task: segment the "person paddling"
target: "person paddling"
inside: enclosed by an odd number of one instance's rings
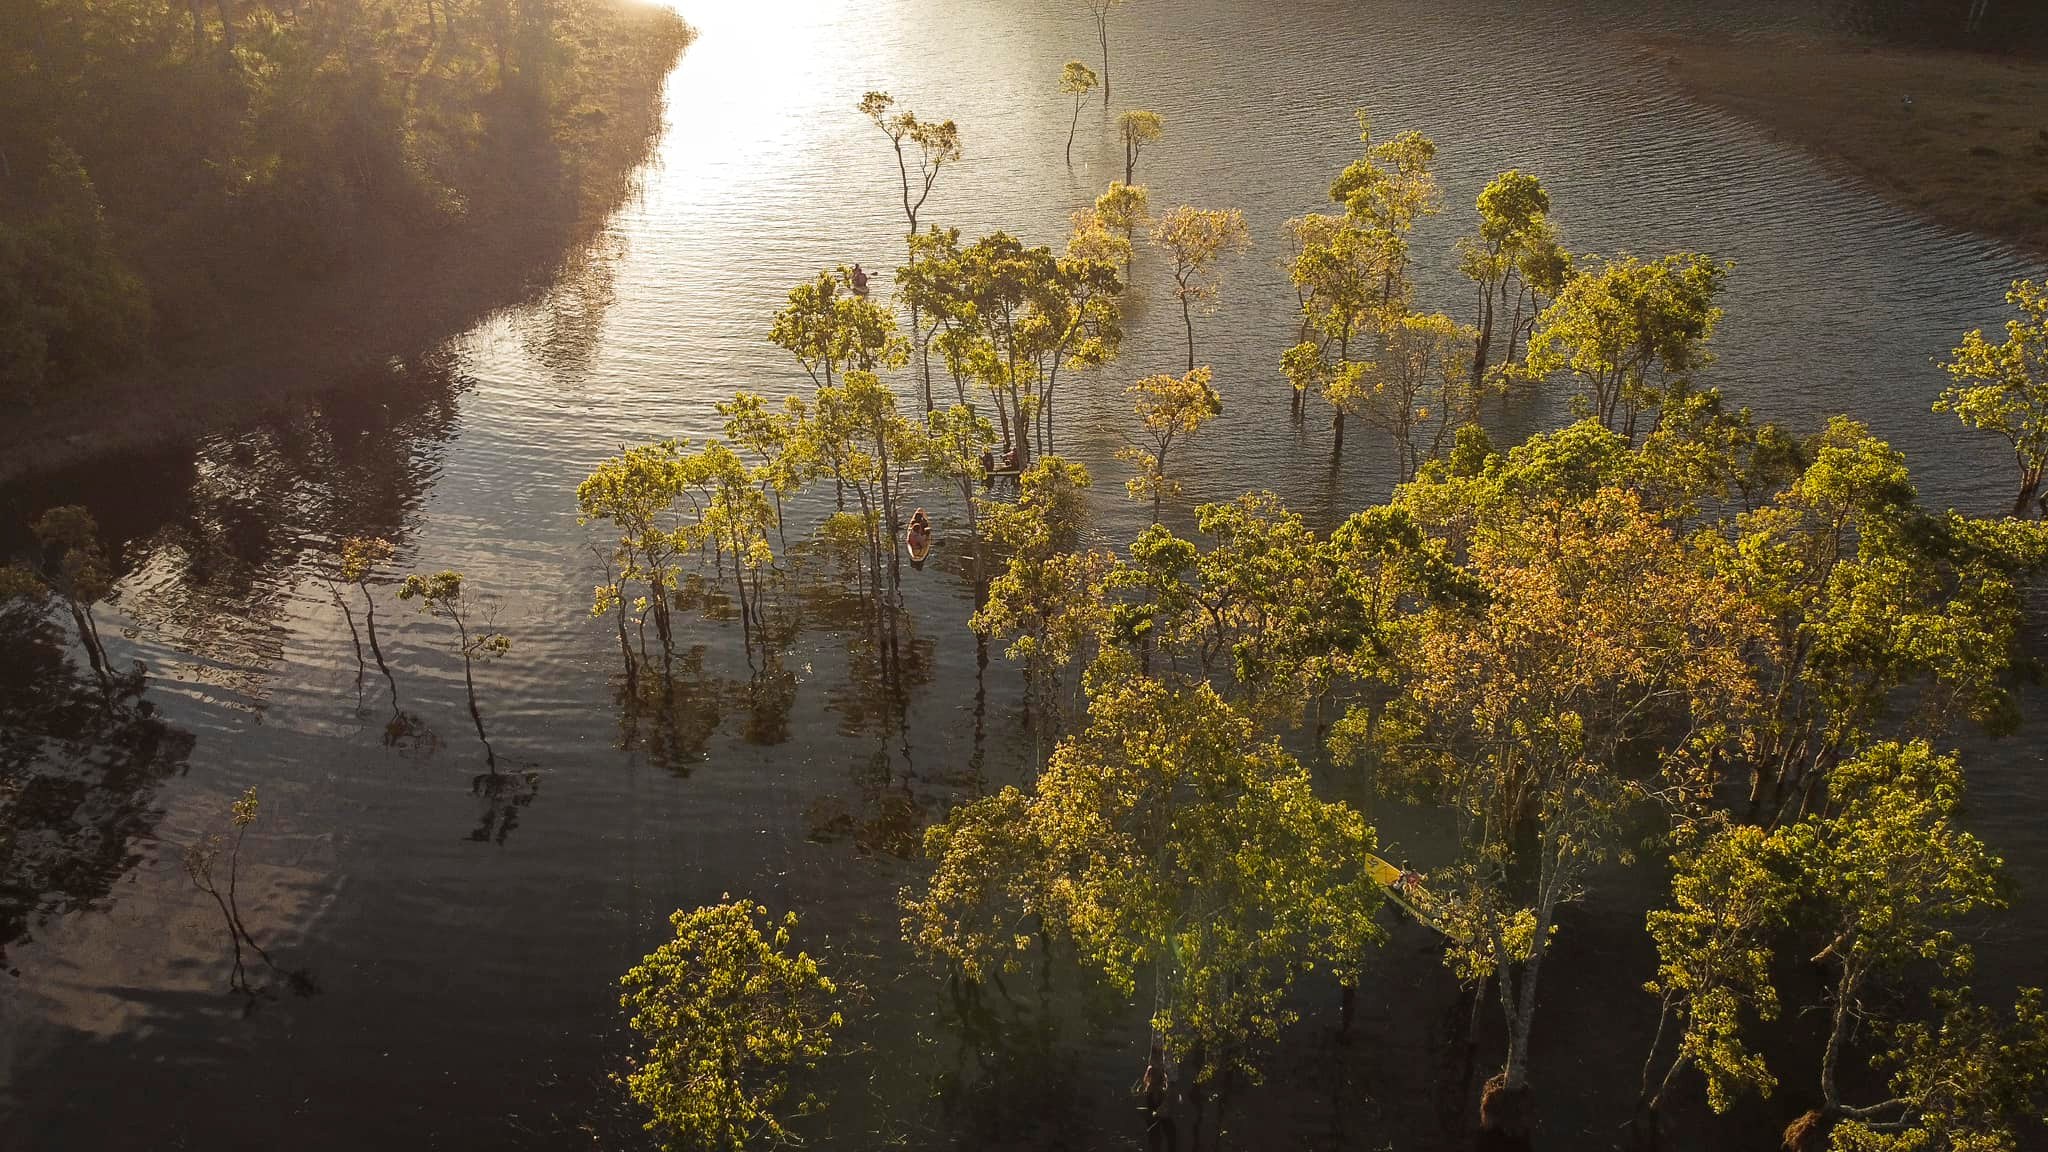
[[[920,559],[928,551],[931,537],[931,525],[925,511],[920,507],[912,513],[906,536],[906,543],[914,559]]]
[[[869,277],[857,262],[851,271],[850,280],[854,292],[863,296],[867,295]]]

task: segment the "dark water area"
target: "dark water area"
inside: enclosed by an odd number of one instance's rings
[[[958,801],[1028,777],[1034,754],[1018,670],[974,650],[956,495],[921,492],[939,528],[934,562],[907,576],[906,690],[886,693],[832,562],[806,554],[776,611],[770,655],[745,653],[738,618],[715,591],[685,620],[673,694],[628,692],[608,626],[589,615],[596,535],[576,523],[575,484],[620,445],[716,431],[713,403],[742,387],[781,396],[809,383],[765,333],[790,284],[838,262],[894,268],[902,250],[893,158],[853,104],[870,87],[959,122],[970,158],[939,181],[926,220],[1052,244],[1123,161],[1099,102],[1084,110],[1071,173],[1059,161],[1070,109],[1052,88],[1061,61],[1096,51],[1079,6],[918,0],[685,5],[701,34],[670,81],[668,127],[637,195],[537,304],[508,312],[275,420],[0,491],[0,546],[20,548],[27,519],[52,503],[87,503],[119,551],[120,585],[97,619],[118,667],[147,666],[111,719],[81,716],[84,657],[51,631],[8,633],[0,753],[9,772],[50,778],[0,892],[0,1148],[550,1148],[638,1145],[637,1116],[612,1081],[630,1050],[615,979],[666,935],[669,912],[742,893],[802,916],[801,942],[856,985],[848,1047],[821,1075],[831,1109],[801,1129],[822,1147],[1122,1148],[1136,1145],[1143,1022],[1063,967],[968,1003],[913,963],[897,932],[896,892],[920,876],[919,831]],[[1257,242],[1196,332],[1227,409],[1186,451],[1184,505],[1270,488],[1319,527],[1387,496],[1396,470],[1391,448],[1361,431],[1333,469],[1321,421],[1290,425],[1276,357],[1294,340],[1295,298],[1279,265],[1285,219],[1322,206],[1328,179],[1356,152],[1352,108],[1437,139],[1446,210],[1415,237],[1423,305],[1463,313],[1452,248],[1486,179],[1511,166],[1544,176],[1569,247],[1606,253],[1698,249],[1735,262],[1712,380],[1765,416],[1804,429],[1848,411],[1905,450],[1927,502],[1990,515],[2010,503],[2005,454],[1929,406],[1944,384],[1936,364],[1965,329],[2000,321],[2006,281],[2043,273],[2002,248],[1913,219],[1751,128],[1673,93],[1627,36],[1671,29],[1746,34],[1819,19],[1810,9],[1742,4],[1188,0],[1167,14],[1136,4],[1114,18],[1113,105],[1161,111],[1168,135],[1140,164],[1155,203],[1243,207]],[[1459,1043],[1468,1010],[1426,933],[1392,922],[1348,1047],[1333,1044],[1334,988],[1307,989],[1303,1016],[1234,1113],[1234,1147],[1462,1148],[1476,1090]],[[1648,869],[1602,876],[1561,932],[1533,1041],[1540,1149],[1618,1146],[1654,1015],[1641,914],[1660,880]],[[1982,993],[2048,978],[2047,700],[2035,693],[2019,735],[1966,741],[1973,827],[2007,858],[2018,896],[1979,944]],[[1057,447],[1094,471],[1095,541],[1124,542],[1148,519],[1122,492],[1123,381],[1176,365],[1183,336],[1158,262],[1142,253],[1125,357],[1064,397]],[[309,972],[314,992],[231,996],[220,913],[188,880],[180,858],[251,784],[264,800],[241,864],[243,916],[284,968]],[[481,706],[506,783],[490,784],[449,630],[392,596],[394,573],[459,568],[512,648],[477,674]],[[1687,1094],[1675,1147],[1760,1147],[1811,1098],[1819,1021],[1790,1014],[1770,1052],[1784,1088],[1714,1119]],[[335,541],[352,534],[389,536],[399,555],[380,571],[379,632],[409,727],[391,740],[389,687],[372,663],[363,680],[332,587]],[[1370,803],[1383,842],[1424,866],[1447,850],[1434,816]],[[1495,433],[1514,438],[1565,420],[1554,396],[1497,415]],[[817,492],[791,510],[792,538],[829,510]],[[1483,1037],[1478,1078],[1500,1050]]]

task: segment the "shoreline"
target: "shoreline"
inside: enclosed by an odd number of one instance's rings
[[[160,357],[67,396],[25,408],[0,431],[0,485],[12,485],[124,452],[161,449],[272,417],[394,361],[416,356],[498,313],[536,300],[596,241],[614,212],[631,197],[663,127],[665,83],[695,34],[685,24],[677,51],[657,68],[658,51],[621,52],[619,70],[607,75],[607,98],[574,159],[582,178],[562,185],[537,181],[489,205],[461,225],[386,237],[340,273],[303,285],[288,297],[238,311],[228,323],[166,348]],[[673,13],[617,0],[622,33],[651,36]]]
[[[1862,183],[1889,201],[1945,226],[2001,243],[2032,259],[2048,259],[2048,62],[1941,49],[1911,49],[1842,37],[1786,37],[1732,41],[1656,35],[1634,41],[1668,80],[1693,100],[1749,121]]]

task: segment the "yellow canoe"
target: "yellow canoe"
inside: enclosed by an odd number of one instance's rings
[[[1407,871],[1375,855],[1368,854],[1365,859],[1367,874],[1383,888],[1390,899],[1419,922],[1458,943],[1468,943],[1466,935],[1447,926],[1440,914],[1435,899],[1422,885],[1419,875]]]

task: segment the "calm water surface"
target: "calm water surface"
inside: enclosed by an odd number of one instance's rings
[[[978,676],[965,580],[946,560],[958,502],[932,491],[940,557],[905,583],[913,624],[908,701],[889,707],[841,595],[795,597],[774,657],[747,661],[732,618],[689,616],[677,702],[653,711],[625,701],[610,633],[586,612],[596,573],[572,490],[595,462],[627,443],[715,431],[714,401],[742,387],[781,395],[807,383],[764,333],[788,286],[830,264],[894,267],[903,230],[885,141],[852,107],[869,87],[961,124],[970,159],[941,178],[925,219],[1050,244],[1122,162],[1099,102],[1084,110],[1071,172],[1060,161],[1069,111],[1051,89],[1061,61],[1095,52],[1080,5],[972,0],[683,4],[702,32],[669,83],[669,126],[637,196],[546,296],[283,419],[106,471],[48,478],[4,494],[8,534],[46,504],[86,501],[121,548],[124,579],[100,620],[118,660],[143,660],[167,721],[98,728],[65,704],[78,670],[12,669],[13,723],[45,722],[71,737],[23,752],[87,782],[46,802],[92,816],[24,834],[46,914],[6,947],[0,990],[0,1147],[563,1148],[632,1143],[636,1120],[609,1079],[629,1049],[613,981],[665,934],[668,912],[740,893],[801,913],[804,942],[860,985],[850,1052],[824,1072],[832,1110],[806,1131],[831,1147],[1132,1147],[1142,1026],[1065,973],[964,1013],[899,945],[893,894],[916,877],[917,830],[959,799],[1019,778],[1032,756],[1016,672],[998,658]],[[1510,165],[1543,175],[1572,248],[1605,252],[1697,248],[1735,261],[1715,381],[1765,415],[1803,427],[1847,410],[1905,448],[1928,501],[1985,513],[2004,507],[2010,466],[1992,446],[1927,408],[1943,381],[1934,364],[1963,329],[2000,319],[2003,284],[2040,268],[1896,212],[1750,127],[1685,103],[1625,37],[1643,29],[1768,27],[1739,4],[1185,0],[1166,15],[1136,4],[1115,25],[1114,103],[1160,110],[1168,135],[1140,166],[1156,203],[1242,206],[1259,242],[1196,332],[1228,407],[1183,458],[1190,504],[1269,487],[1322,526],[1388,493],[1392,454],[1365,432],[1334,470],[1321,422],[1291,427],[1275,358],[1292,341],[1294,298],[1278,265],[1283,220],[1323,206],[1327,179],[1355,153],[1351,109],[1438,140],[1447,211],[1416,238],[1424,301],[1462,311],[1450,247],[1484,181]],[[1237,1123],[1243,1147],[1451,1147],[1466,1123],[1455,988],[1420,935],[1396,932],[1361,1010],[1361,1044],[1332,1047],[1327,1004],[1283,1046]],[[1606,1147],[1618,1140],[1651,1018],[1640,877],[1605,881],[1564,935],[1536,1034],[1544,1148]],[[495,748],[520,785],[491,795],[446,631],[385,593],[379,620],[404,707],[427,731],[391,748],[377,671],[363,684],[329,585],[331,541],[360,532],[398,540],[397,571],[461,568],[514,646],[478,678]],[[2037,720],[2016,738],[1971,749],[1976,827],[2010,858],[2020,900],[1984,946],[1987,991],[2033,976],[2048,938],[2048,792]],[[1099,535],[1126,540],[1145,518],[1121,493],[1122,380],[1176,365],[1182,337],[1156,262],[1141,257],[1131,339],[1121,364],[1066,396],[1058,447],[1096,470]],[[219,914],[187,881],[179,857],[251,783],[264,799],[241,873],[244,916],[286,967],[309,969],[319,991],[244,1004],[228,994]],[[1697,1146],[1757,1139],[1802,1105],[1807,1025],[1792,1026],[1781,1099],[1696,1129]],[[1382,834],[1419,861],[1441,848],[1427,818],[1380,810]],[[1500,418],[1509,435],[1560,423],[1561,405],[1539,403]]]

